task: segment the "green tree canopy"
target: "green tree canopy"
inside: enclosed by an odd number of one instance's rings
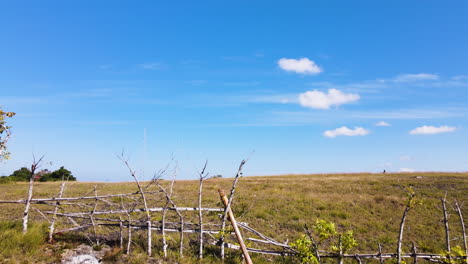
[[[14,116],[16,114],[13,112],[4,112],[0,106],[0,161],[4,160],[5,159],[9,159],[10,154],[7,149],[7,142],[10,137],[11,134],[10,129],[11,127],[6,125],[6,118],[10,118]]]
[[[54,172],[44,174],[39,177],[39,181],[43,182],[48,181],[61,181],[62,179],[72,181],[76,181],[76,177],[74,177],[70,171],[64,168],[64,166],[63,165],[60,169],[53,171]]]
[[[29,177],[31,176],[31,172],[28,168],[24,167],[21,168],[13,172],[10,176],[11,177],[13,181],[29,181]]]
[[[42,182],[53,181],[61,181],[62,179],[72,181],[76,181],[76,177],[73,176],[71,171],[67,170],[63,166],[58,169],[52,172],[51,172],[46,169],[44,169],[34,175],[35,180]],[[6,177],[4,176],[0,178],[0,183],[6,183],[16,181],[29,181],[31,174],[31,170],[25,167],[23,167],[13,172],[10,176]]]

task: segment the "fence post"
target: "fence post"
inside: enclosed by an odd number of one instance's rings
[[[229,219],[234,229],[234,231],[238,240],[244,256],[247,264],[252,264],[252,261],[250,257],[244,242],[241,234],[238,228],[237,223],[232,212],[231,208],[227,208]],[[219,191],[220,197],[226,208],[228,205],[228,200],[225,194],[224,190],[220,189],[217,191]]]

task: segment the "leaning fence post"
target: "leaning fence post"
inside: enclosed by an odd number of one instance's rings
[[[338,244],[339,252],[339,264],[343,264],[343,253],[342,238],[341,234],[340,234],[338,239],[339,241],[338,240],[339,246]]]
[[[199,182],[198,203],[198,208],[199,226],[200,230],[199,241],[199,251],[198,258],[201,259],[203,258],[203,215],[201,210],[202,206],[202,197],[203,185],[203,181],[208,175],[209,174],[205,174],[206,166],[207,168],[208,161],[206,161],[204,166],[202,170],[199,174]]]
[[[458,203],[458,201],[455,202],[455,203],[458,214],[459,215],[462,232],[463,238],[463,243],[465,254],[465,262],[468,264],[468,252],[467,241],[466,230],[462,213],[461,209]]]
[[[119,235],[119,248],[122,249],[123,249],[123,225],[122,218],[123,217],[119,216],[119,229],[120,227],[119,232],[120,230]]]
[[[413,260],[413,264],[417,264],[417,255],[416,246],[414,242],[413,241],[412,246]]]
[[[57,214],[60,203],[58,200],[55,205],[55,206],[51,222],[49,229],[49,238],[48,240],[50,244],[53,240],[53,235],[55,227],[56,215]],[[58,197],[59,199],[62,198],[63,193],[66,181],[62,180]]]
[[[218,189],[221,199],[225,206],[228,213],[229,219],[230,220],[239,243],[244,256],[247,264],[252,264],[252,261],[250,257],[244,242],[241,234],[238,228],[237,223],[230,207],[228,207],[228,200],[223,189]]]
[[[382,248],[380,243],[378,243],[379,253],[379,258],[380,264],[383,264],[384,263],[382,255]]]
[[[406,189],[407,195],[406,206],[401,220],[398,240],[397,251],[397,264],[401,264],[402,246],[404,227],[407,215],[409,211],[413,208],[414,204],[415,193],[413,189],[412,188],[408,188]]]
[[[451,262],[451,253],[450,240],[449,227],[447,210],[446,205],[446,196],[443,198],[441,198],[443,212],[444,220],[443,218],[444,223],[445,231],[446,247],[449,263]]]

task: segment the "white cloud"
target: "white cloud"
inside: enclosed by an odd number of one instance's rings
[[[345,126],[333,130],[329,130],[324,132],[323,134],[325,137],[334,138],[337,136],[363,136],[369,134],[369,130],[365,129],[361,127],[356,127],[353,129],[351,129]]]
[[[409,134],[413,135],[426,134],[436,134],[443,133],[452,132],[456,130],[456,127],[444,126],[437,127],[431,126],[420,126],[422,127],[418,127],[410,131]]]
[[[338,90],[333,88],[328,90],[328,94],[323,92],[315,90],[306,92],[299,95],[299,102],[301,106],[319,109],[328,109],[334,105],[339,105],[356,101],[360,99],[360,96],[357,94],[346,94]]]
[[[278,60],[278,64],[280,68],[286,71],[290,71],[302,74],[318,74],[322,72],[323,70],[313,61],[309,59],[304,57],[305,58],[296,59],[292,59],[282,58]]]
[[[375,126],[388,127],[392,125],[384,121],[381,121],[377,123],[376,122]]]
[[[403,156],[402,155],[399,159],[402,161],[408,161],[412,160],[412,157],[407,155]]]
[[[400,170],[398,171],[403,172],[415,172],[415,169],[409,168],[400,168]]]
[[[411,82],[415,81],[432,80],[438,80],[439,78],[439,76],[435,74],[421,73],[417,74],[405,74],[397,76],[394,80],[394,81],[399,82]]]

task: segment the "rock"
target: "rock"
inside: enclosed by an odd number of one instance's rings
[[[65,264],[97,264],[101,262],[97,259],[97,258],[92,255],[85,254],[83,255],[77,255],[65,260],[62,260],[62,263]]]
[[[62,254],[62,264],[96,264],[102,262],[100,261],[107,251],[111,250],[109,246],[104,246],[101,250],[95,251],[91,246],[82,244],[78,246],[78,247],[74,249],[70,249],[66,251]]]

